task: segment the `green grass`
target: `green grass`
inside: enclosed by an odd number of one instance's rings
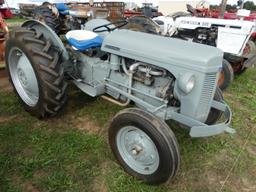
[[[116,162],[109,148],[107,140],[107,131],[110,120],[121,108],[99,98],[90,98],[76,89],[70,90],[69,102],[64,112],[56,118],[43,121],[32,117],[23,110],[14,93],[0,90],[0,191],[8,191],[12,192],[25,191],[99,191],[128,192],[132,191],[139,192],[146,191],[166,192],[170,191],[179,192],[206,192],[219,191],[229,171],[230,175],[222,191],[256,191],[255,177],[256,173],[256,130],[251,134],[244,151],[241,149],[251,129],[256,125],[256,99],[256,68],[248,69],[243,75],[237,77],[232,85],[224,94],[226,100],[232,109],[233,115],[232,125],[238,132],[234,135],[224,134],[209,138],[193,139],[189,137],[187,132],[170,123],[176,135],[180,145],[182,161],[180,169],[177,176],[174,180],[158,186],[148,186],[126,174]],[[241,156],[231,172],[232,165],[241,152]]]
[[[18,17],[16,17],[9,19],[5,19],[5,22],[8,24],[12,24],[21,23],[25,21],[26,21],[26,19]]]

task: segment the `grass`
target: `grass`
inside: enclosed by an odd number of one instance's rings
[[[107,129],[111,119],[121,108],[99,98],[95,99],[87,96],[76,89],[71,90],[68,104],[63,114],[55,118],[43,121],[32,117],[23,110],[14,93],[0,89],[0,187],[0,191],[6,192],[33,191],[108,191],[118,192],[122,191],[148,192],[152,191],[161,192],[173,191],[178,192],[196,192],[219,191],[229,173],[230,174],[224,186],[222,191],[256,191],[255,177],[256,173],[256,135],[253,131],[245,148],[241,151],[250,131],[255,127],[256,119],[256,102],[255,98],[256,92],[256,68],[248,69],[243,75],[237,77],[232,85],[224,94],[226,100],[232,109],[233,115],[232,125],[238,132],[234,135],[224,134],[209,138],[193,139],[189,137],[187,132],[170,124],[176,135],[180,145],[182,159],[181,168],[177,176],[174,180],[158,186],[148,186],[126,174],[116,162],[109,148],[107,140]],[[231,171],[233,164],[240,153],[240,158]]]
[[[25,20],[26,22],[26,19],[16,16],[16,17],[9,19],[5,19],[5,22],[8,24],[19,24],[24,22]]]

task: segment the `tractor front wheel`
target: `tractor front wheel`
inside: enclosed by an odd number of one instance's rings
[[[149,184],[158,184],[166,181],[170,178],[172,178],[176,175],[180,162],[180,157],[178,145],[176,138],[174,134],[165,122],[161,120],[152,114],[143,110],[136,108],[129,108],[131,109],[126,109],[118,113],[114,118],[110,126],[109,133],[109,142],[112,150],[116,158],[127,173]]]
[[[51,41],[46,39],[42,33],[39,33],[31,29],[19,28],[11,32],[8,40],[6,43],[6,53],[5,58],[11,82],[25,109],[30,113],[38,117],[43,117],[54,116],[61,110],[65,103],[67,98],[67,83],[64,79],[64,69],[62,65],[61,51],[52,45]]]

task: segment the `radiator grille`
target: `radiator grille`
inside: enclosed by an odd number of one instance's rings
[[[208,73],[205,78],[202,92],[200,98],[200,104],[198,109],[197,114],[201,116],[202,115],[206,115],[204,114],[208,113],[211,103],[212,102],[210,102],[212,98],[214,93],[212,92],[215,90],[217,73]]]

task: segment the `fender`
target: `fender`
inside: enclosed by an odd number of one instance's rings
[[[36,29],[34,30],[39,31],[43,33],[46,38],[51,40],[54,45],[55,46],[59,48],[62,52],[62,57],[63,61],[65,61],[69,60],[69,55],[66,49],[61,40],[53,30],[45,24],[36,20],[28,20],[22,24],[22,27],[26,27]]]

